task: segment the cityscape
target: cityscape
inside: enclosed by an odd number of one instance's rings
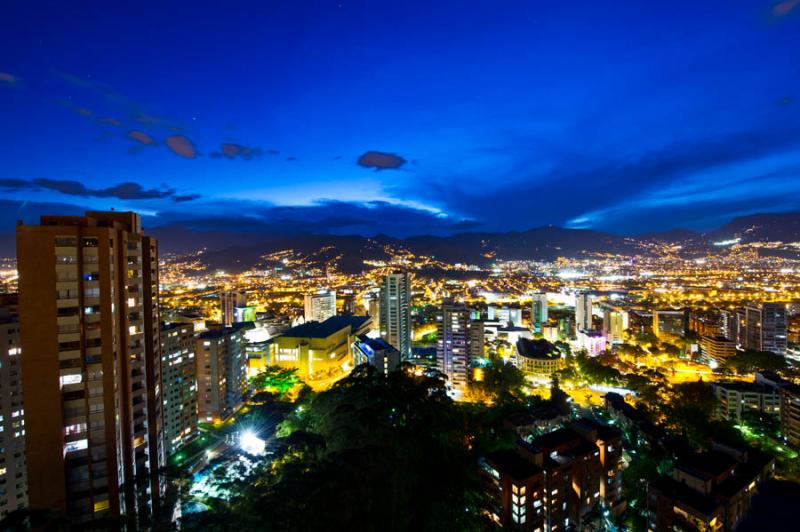
[[[0,60],[0,413],[0,530],[526,531],[796,531],[800,478],[800,141],[797,0],[667,6],[574,4],[573,9],[534,2],[392,3],[318,1],[147,6],[11,2],[0,9],[0,28],[15,53]]]

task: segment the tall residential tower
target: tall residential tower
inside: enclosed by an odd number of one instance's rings
[[[164,462],[158,298],[158,257],[156,240],[144,235],[139,215],[131,212],[88,212],[84,217],[42,216],[40,226],[18,225],[17,230],[20,331],[23,350],[22,369],[26,423],[26,445],[30,507],[63,511],[72,521],[86,521],[100,517],[150,511],[160,488],[154,473]]]
[[[409,274],[405,272],[397,272],[385,276],[380,290],[380,329],[381,337],[398,350],[403,360],[407,359],[411,353],[411,332],[410,299],[411,288]]]

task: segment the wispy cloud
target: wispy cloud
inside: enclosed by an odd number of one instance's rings
[[[0,179],[0,188],[9,191],[19,191],[23,190],[36,191],[50,190],[69,196],[104,198],[114,198],[125,200],[170,199],[175,202],[183,202],[197,200],[200,196],[195,194],[177,194],[175,190],[170,188],[157,189],[153,188],[146,188],[135,182],[126,182],[106,188],[99,189],[87,187],[78,181],[37,178],[32,180],[10,179]]]

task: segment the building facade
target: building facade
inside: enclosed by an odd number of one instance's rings
[[[0,389],[2,393],[0,397],[0,520],[12,511],[28,506],[27,487],[27,472],[25,458],[25,443],[26,437],[22,391],[21,358],[22,351],[17,317],[0,307]]]
[[[701,354],[711,363],[713,367],[721,366],[724,362],[736,354],[735,342],[721,335],[718,336],[703,336],[699,342]]]
[[[588,293],[581,293],[576,295],[575,312],[575,324],[576,330],[584,330],[588,331],[593,329],[592,308],[592,301]]]
[[[215,422],[226,419],[242,405],[246,395],[247,358],[244,331],[243,327],[220,327],[203,332],[196,336],[194,350],[196,367],[198,420],[204,422]]]
[[[411,287],[409,274],[405,272],[397,272],[384,277],[380,290],[380,307],[379,312],[381,337],[398,350],[404,360],[411,356],[411,337],[412,327],[410,311],[410,305]]]
[[[221,323],[225,326],[230,327],[236,321],[235,318],[236,309],[245,307],[247,304],[247,294],[243,291],[224,291],[219,293],[221,316]]]
[[[304,297],[304,316],[306,322],[313,321],[322,322],[336,315],[336,291],[321,291],[314,294],[306,294]]]
[[[542,327],[547,323],[549,318],[548,313],[548,302],[546,293],[532,293],[531,310],[531,318],[532,332],[542,334]]]
[[[377,338],[370,338],[366,335],[356,336],[356,338],[352,345],[353,361],[354,367],[363,364],[368,364],[373,366],[377,369],[379,373],[386,374],[397,370],[400,364],[400,352],[383,339]]]
[[[463,391],[468,384],[470,375],[469,344],[470,311],[466,307],[444,302],[437,317],[437,369],[448,376],[449,382],[454,389]]]
[[[787,322],[786,305],[782,303],[762,303],[749,305],[745,309],[745,323],[744,348],[759,351],[768,351],[782,355],[786,353],[787,343]]]
[[[163,386],[164,426],[165,447],[168,454],[176,452],[179,447],[194,439],[197,435],[198,412],[194,328],[192,324],[171,323],[163,325],[161,331],[162,379]]]
[[[655,310],[653,313],[653,332],[657,338],[661,338],[665,336],[672,336],[681,337],[685,336],[688,326],[688,312],[685,310]]]
[[[109,515],[147,513],[154,507],[161,489],[155,473],[165,462],[163,426],[158,297],[158,252],[155,240],[144,235],[138,214],[129,212],[89,212],[83,217],[42,216],[40,226],[17,226],[20,332],[25,355],[22,359],[23,388],[37,392],[24,394],[26,418],[26,448],[30,506],[64,512],[72,521],[85,521]]]

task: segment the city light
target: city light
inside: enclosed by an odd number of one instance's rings
[[[266,449],[266,442],[262,439],[253,431],[249,429],[244,429],[239,434],[239,439],[238,443],[240,448],[247,453],[256,456],[264,454]]]

